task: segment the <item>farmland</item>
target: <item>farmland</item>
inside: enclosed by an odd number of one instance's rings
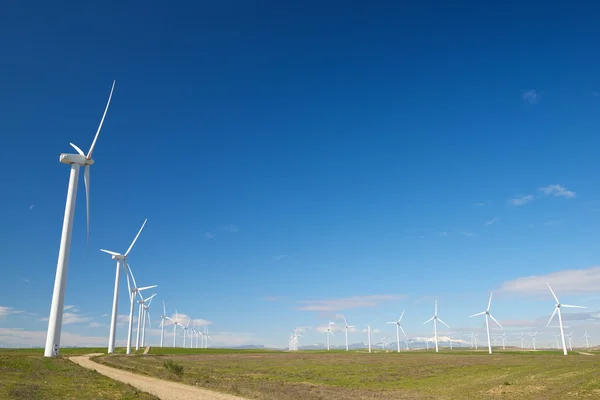
[[[316,399],[327,398],[332,400],[353,398],[370,399],[459,399],[490,398],[533,399],[600,398],[600,357],[596,354],[591,355],[573,354],[565,357],[558,352],[523,352],[513,351],[497,352],[491,356],[484,352],[464,351],[447,351],[439,353],[416,351],[402,353],[328,352],[318,351],[284,352],[153,348],[148,356],[128,356],[116,355],[95,357],[96,362],[155,377],[203,387],[207,389],[260,399]]]

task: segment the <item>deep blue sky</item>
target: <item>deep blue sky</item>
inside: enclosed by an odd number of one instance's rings
[[[356,323],[391,320],[406,307],[409,336],[428,333],[420,323],[430,317],[434,295],[452,327],[479,326],[463,318],[485,306],[486,292],[518,277],[591,267],[599,263],[597,228],[600,217],[600,191],[596,187],[600,96],[599,7],[595,2],[480,2],[397,4],[390,2],[218,2],[162,3],[10,3],[0,15],[0,105],[0,181],[4,190],[0,200],[1,295],[0,326],[9,329],[26,329],[42,345],[53,285],[69,168],[57,161],[60,152],[70,152],[70,140],[88,151],[114,78],[118,83],[94,156],[92,171],[92,233],[89,259],[85,261],[85,206],[83,189],[79,193],[65,304],[75,305],[82,322],[70,324],[63,330],[84,336],[107,337],[105,313],[110,312],[115,265],[99,248],[125,251],[144,218],[150,219],[129,260],[140,284],[160,284],[157,300],[166,300],[169,310],[213,321],[216,341],[285,344],[293,326],[317,326],[341,311]],[[511,305],[512,296],[497,296],[498,319],[531,320],[551,312],[552,300],[545,294],[546,303],[532,300],[526,308]],[[375,300],[376,307],[332,308],[324,313],[301,310],[306,300],[326,300],[375,295],[408,296],[398,300]],[[511,199],[531,195],[536,199],[520,206],[511,203]],[[127,313],[126,291],[121,290],[120,314]],[[567,296],[593,291],[564,286]],[[312,331],[304,341],[315,342],[324,339]],[[562,185],[547,196],[538,188]]]

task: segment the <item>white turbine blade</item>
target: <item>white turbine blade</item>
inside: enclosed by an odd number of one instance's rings
[[[166,316],[166,307],[164,299],[163,301],[163,307],[164,313],[162,314]]]
[[[153,285],[151,286],[143,287],[138,289],[138,291],[141,291],[157,287],[159,285]],[[146,300],[148,300],[147,298]]]
[[[391,322],[386,322],[386,324],[397,324],[397,322],[395,321]]]
[[[334,336],[335,336],[333,332],[334,331],[329,331],[330,334]]]
[[[128,270],[129,274],[130,274],[135,288],[137,288],[137,284],[135,280],[134,276],[129,264],[124,260],[123,262],[124,262]],[[138,293],[139,295],[139,290]],[[140,296],[141,298],[141,293]]]
[[[563,304],[562,305],[561,303],[561,307],[574,308],[588,308],[584,306],[571,305]]]
[[[469,316],[469,318],[472,317],[486,314],[486,311],[482,311],[484,312],[477,313]]]
[[[131,298],[131,289],[129,275],[130,274],[126,273],[126,277],[128,289],[130,298]]]
[[[84,156],[85,158],[85,154],[79,147],[72,143],[69,143],[69,145],[75,149],[79,155]]]
[[[560,302],[553,290],[549,284],[548,282],[547,285],[549,288],[552,294],[556,301],[556,303],[560,303]]]
[[[103,249],[100,249],[100,251],[104,252],[111,255],[116,256],[120,255],[120,253],[115,252]]]
[[[490,318],[501,328],[503,329],[503,328],[499,322],[490,314]]]
[[[342,317],[344,321],[344,325],[347,326],[348,325],[346,320],[344,316],[342,314]]]
[[[402,326],[399,325],[400,330],[401,330],[405,337],[406,339],[407,336]]]
[[[398,323],[401,322],[402,319],[405,312],[405,310],[403,310],[399,319],[398,318]]]
[[[157,294],[155,293],[147,299],[146,300],[146,301],[150,301],[149,302],[147,307],[150,307],[150,305],[152,301],[152,300]]]
[[[435,317],[431,317],[431,318],[423,323],[424,324],[425,324],[433,320],[434,318]]]
[[[147,311],[147,316],[149,327],[150,328],[152,328],[151,324],[150,313],[149,308]]]
[[[108,101],[106,106],[100,123],[93,141],[87,156],[87,160],[91,159],[94,148],[96,144],[97,139],[101,130],[106,114],[110,104],[114,88],[116,81],[113,81],[113,84],[110,93]]]
[[[437,316],[437,300],[435,300],[435,310],[434,315]]]
[[[555,306],[554,311],[551,316],[546,326],[550,326],[549,325],[553,318],[556,313],[557,313],[558,307],[556,307]]]
[[[124,255],[125,256],[127,256],[131,250],[141,233],[147,221],[147,218],[146,218],[142,226],[138,232],[130,246]]]
[[[447,327],[450,328],[448,325],[439,318],[437,318],[438,321]]]
[[[90,224],[90,165],[86,165],[84,171],[84,183],[86,195],[86,215],[87,229],[86,234],[87,232],[86,241],[86,255],[87,255],[89,248]]]
[[[490,309],[492,297],[492,292],[490,292],[490,295],[487,308],[487,311],[491,310]]]

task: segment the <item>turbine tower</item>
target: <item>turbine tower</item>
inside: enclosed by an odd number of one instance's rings
[[[103,249],[99,250],[111,255],[113,260],[116,260],[116,272],[113,299],[112,311],[109,335],[108,353],[113,353],[115,346],[116,326],[117,318],[118,300],[120,277],[121,268],[125,269],[127,262],[127,257],[141,233],[148,219],[146,219],[129,247],[124,255],[116,252]]]
[[[164,337],[164,326],[165,320],[169,319],[166,314],[166,306],[164,300],[163,301],[163,313],[161,316],[161,325],[160,323],[161,329],[161,336],[160,347],[163,347]]]
[[[537,330],[536,332],[532,334],[529,334],[532,338],[533,349],[535,352],[536,348],[536,335],[538,334]]]
[[[548,287],[550,290],[556,302],[554,311],[549,320],[547,326],[548,326],[554,317],[554,315],[558,313],[559,324],[563,350],[564,355],[567,355],[567,351],[565,338],[563,325],[561,311],[561,307],[572,308],[585,308],[587,307],[580,306],[561,304],[558,298],[554,292],[549,284],[547,283]]]
[[[589,343],[588,339],[592,338],[592,337],[588,335],[587,331],[586,329],[583,337],[585,339],[586,343],[586,349],[589,349]]]
[[[434,329],[434,333],[435,347],[437,353],[439,351],[438,344],[437,325],[437,321],[438,321],[449,328],[450,328],[447,324],[440,319],[437,314],[437,300],[435,300],[434,316],[432,317],[428,320],[423,323],[424,324],[433,321]]]
[[[86,193],[87,223],[87,241],[89,245],[90,215],[89,209],[90,175],[90,167],[94,162],[92,155],[110,103],[115,85],[115,80],[112,86],[106,107],[95,136],[87,155],[78,147],[72,143],[69,144],[76,150],[78,154],[60,154],[59,161],[71,166],[61,238],[51,305],[44,353],[44,357],[58,357],[59,353],[63,314],[64,310],[64,299],[67,279],[68,265],[77,192],[79,174],[81,166],[85,166],[84,175],[84,181]]]
[[[491,318],[499,327],[503,329],[499,322],[490,314],[490,309],[492,297],[492,293],[490,293],[490,295],[487,308],[485,311],[471,315],[470,314],[469,318],[481,315],[485,315],[486,328],[488,343],[488,348],[489,354],[492,354],[492,348],[490,338],[490,329],[489,318]]]
[[[366,327],[367,325],[368,343],[368,352],[370,353],[372,352],[371,341],[371,324],[367,324]]]
[[[398,354],[401,350],[400,349],[400,334],[399,336],[400,331],[400,329],[406,338],[406,334],[401,325],[401,321],[403,317],[405,310],[403,310],[400,317],[397,321],[389,322],[386,323],[389,324],[395,324],[396,326],[397,349]]]
[[[151,329],[151,324],[150,317],[149,308],[153,298],[157,295],[156,294],[155,292],[153,295],[145,300],[142,306],[143,310],[143,317],[142,336],[141,341],[142,347],[145,347],[146,342],[145,341],[146,336],[145,334],[146,328],[146,324],[147,320]],[[147,301],[147,306],[146,304]]]

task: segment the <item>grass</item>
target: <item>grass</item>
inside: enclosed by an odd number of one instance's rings
[[[75,347],[71,348],[61,348],[59,352],[60,356],[72,356],[89,354],[94,353],[106,353],[107,349],[106,347],[98,348],[86,348]],[[44,352],[44,348],[4,348],[0,350],[0,355],[38,355],[43,356]],[[115,354],[125,354],[127,349],[123,348],[115,348]],[[136,352],[134,351],[135,354],[142,354],[145,349],[141,349]]]
[[[56,358],[46,358],[42,356],[43,352],[33,351],[28,349],[16,350],[3,349],[0,353],[0,399],[25,399],[29,400],[44,399],[67,399],[90,400],[95,399],[136,400],[157,400],[155,396],[141,392],[131,386],[107,378],[94,371],[87,370],[62,357]],[[60,353],[83,354],[91,353],[94,349],[66,351]]]
[[[150,356],[100,356],[96,360],[104,364],[164,379],[169,379],[218,391],[241,395],[249,398],[281,400],[301,399],[306,400],[327,398],[331,400],[354,398],[367,399],[492,399],[500,398],[521,399],[539,399],[600,398],[600,357],[573,354],[565,358],[557,352],[522,352],[514,351],[498,352],[491,356],[484,352],[448,351],[439,354],[415,351],[402,353],[328,352],[319,351],[290,353],[260,350],[247,351],[212,349],[153,349]],[[166,361],[182,367],[181,376],[174,373],[165,366]]]

